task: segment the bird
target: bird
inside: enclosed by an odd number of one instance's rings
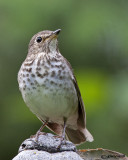
[[[74,74],[71,66],[67,59],[60,53],[58,45],[58,36],[61,30],[62,29],[58,29],[54,31],[47,30],[41,31],[34,35],[30,41],[28,48],[28,53],[26,58],[22,64],[20,69],[18,73],[18,78],[19,88],[21,92],[24,101],[29,108],[37,117],[42,123],[41,127],[36,134],[36,138],[38,139],[39,134],[44,127],[47,127],[59,136],[64,140],[67,136],[69,140],[75,144],[79,144],[86,141],[93,142],[93,137],[86,127],[86,116],[84,104],[81,95],[78,85],[77,81]]]

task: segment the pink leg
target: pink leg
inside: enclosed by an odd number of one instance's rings
[[[45,122],[44,123],[37,132],[35,137],[35,141],[38,141],[38,138],[40,134],[43,129],[47,124],[48,122],[47,121]]]

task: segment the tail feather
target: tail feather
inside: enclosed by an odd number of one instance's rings
[[[81,128],[76,130],[66,127],[66,134],[69,140],[73,142],[74,144],[78,144],[82,143],[86,141],[92,142],[93,140],[93,138],[91,134],[86,128],[84,129]],[[62,125],[55,123],[48,123],[47,126],[48,128],[57,134],[61,136],[62,135],[63,127]]]
[[[86,141],[91,142],[94,140],[93,137],[90,132],[86,129],[85,128]]]
[[[62,125],[60,125],[56,123],[51,122],[50,124],[50,121],[47,125],[48,128],[57,134],[61,136],[62,134],[63,129]]]
[[[70,128],[66,128],[66,133],[70,141],[71,141],[76,144],[78,144],[82,143],[86,141],[92,142],[93,140],[93,138],[89,131],[87,129],[83,129],[79,130],[81,129],[74,130]]]

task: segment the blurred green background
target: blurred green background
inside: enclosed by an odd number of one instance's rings
[[[29,110],[24,103],[18,88],[17,77],[17,73],[22,63],[26,56],[29,41],[34,34],[42,30],[55,30],[61,27],[62,31],[59,37],[59,47],[61,52],[70,62],[75,72],[86,108],[87,116],[87,127],[94,137],[95,141],[91,143],[86,143],[78,147],[81,148],[93,148],[102,147],[121,152],[127,155],[128,147],[128,0],[86,0],[82,1],[74,0],[57,0],[51,1],[47,0],[33,0],[29,1],[23,0],[22,1],[12,0],[8,1],[4,0],[0,0],[0,71],[1,75],[0,82],[0,139],[1,145],[0,152],[0,159],[11,160],[16,154],[21,142],[37,131],[41,125],[41,122]]]

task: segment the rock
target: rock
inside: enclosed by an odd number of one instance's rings
[[[31,150],[25,150],[21,152],[17,155],[17,156],[12,159],[15,160],[83,160],[78,154],[72,151],[67,151],[55,153],[49,153],[45,151]]]
[[[67,151],[74,151],[75,153],[76,149],[75,145],[71,142],[69,141],[65,141],[65,142],[61,144],[61,139],[57,136],[54,135],[50,133],[45,133],[40,135],[39,134],[38,142],[36,142],[34,137],[32,138],[26,139],[21,145],[19,149],[19,153],[20,152],[24,150],[31,150],[36,149],[40,151],[40,150],[50,152],[48,153],[53,153]]]
[[[68,141],[66,141],[61,144],[61,138],[50,133],[41,133],[43,134],[39,135],[38,142],[36,142],[34,137],[27,139],[22,143],[19,149],[19,153],[15,158],[14,156],[13,160],[128,160],[128,157],[121,153],[113,151],[106,149],[99,148],[95,149],[85,149],[77,151],[75,146],[72,142]]]

